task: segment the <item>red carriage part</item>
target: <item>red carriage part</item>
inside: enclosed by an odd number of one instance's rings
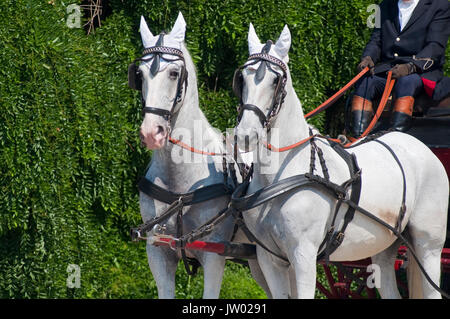
[[[394,267],[396,271],[400,270],[404,263],[404,261],[402,260],[397,259],[395,262]]]
[[[450,275],[450,248],[444,248],[441,257],[442,274],[443,273],[449,273]]]
[[[150,237],[149,236],[150,243],[156,246],[165,246],[175,250],[181,248],[188,250],[197,251],[210,252],[229,257],[240,259],[256,259],[256,246],[252,244],[233,242],[207,242],[198,240],[190,242],[185,242],[181,245],[180,240],[170,235],[160,234],[156,234]]]
[[[222,243],[217,243],[198,241],[187,243],[185,245],[185,249],[198,251],[211,252],[219,254],[223,254],[225,251],[225,245]],[[158,246],[166,246],[176,250],[178,240],[172,236],[168,235],[155,235],[150,239],[153,245]]]
[[[339,268],[333,269],[330,266],[323,262],[319,262],[324,272],[329,288],[326,287],[316,280],[316,288],[329,299],[358,299],[367,298],[371,299],[376,298],[377,295],[375,289],[366,286],[367,278],[372,274],[367,272],[367,266],[371,264],[371,259],[368,258],[363,260],[350,262],[343,262]]]
[[[440,160],[444,166],[446,170],[448,176],[450,176],[450,148],[431,148],[431,149],[433,152]]]
[[[316,283],[316,288],[329,299],[354,299],[369,298],[367,299],[378,298],[375,289],[369,288],[361,283],[361,281],[366,284],[367,278],[372,274],[366,271],[368,266],[372,263],[370,258],[368,258],[363,260],[341,263],[342,267],[333,269],[328,265],[323,262],[319,262],[324,272],[329,288],[318,281]],[[407,259],[407,249],[405,246],[401,246],[398,251],[398,257],[395,262],[395,267],[396,271],[401,270]],[[450,248],[444,248],[441,255],[442,273],[450,273]],[[407,292],[407,284],[398,278],[397,282],[398,286],[405,292]],[[354,281],[357,277],[359,282]]]

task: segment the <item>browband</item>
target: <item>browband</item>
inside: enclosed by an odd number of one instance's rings
[[[253,54],[249,56],[248,61],[253,60],[264,60],[276,65],[280,67],[283,71],[287,73],[287,67],[284,62],[277,58],[266,53],[256,53],[258,54]]]
[[[174,48],[162,46],[153,46],[155,47],[151,47],[144,49],[142,55],[144,56],[150,54],[158,53],[163,54],[168,54],[178,56],[184,59],[183,53],[181,50]]]

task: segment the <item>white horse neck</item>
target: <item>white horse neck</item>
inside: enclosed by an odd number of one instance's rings
[[[199,150],[221,153],[223,148],[221,134],[215,131],[209,123],[199,106],[198,88],[195,67],[187,48],[183,44],[182,49],[188,73],[188,84],[182,104],[178,112],[172,118],[172,124],[171,136],[187,145]],[[176,188],[184,188],[179,181],[199,180],[209,176],[215,180],[222,177],[222,173],[215,169],[215,165],[211,165],[211,159],[204,155],[193,154],[177,145],[167,142],[163,148],[153,151],[152,166],[167,177],[166,181],[170,180],[170,184]],[[193,155],[190,160],[184,161],[180,161],[181,155],[174,162],[174,154],[181,154],[183,152],[189,156]]]
[[[272,127],[279,130],[279,147],[283,147],[297,142],[309,136],[309,127],[304,117],[301,103],[292,85],[292,82],[289,76],[286,86],[287,93],[283,104],[277,117],[274,121]]]
[[[286,85],[286,89],[287,93],[283,104],[278,114],[271,124],[271,129],[267,138],[269,143],[273,146],[280,148],[288,146],[298,142],[306,138],[310,135],[309,126],[304,118],[304,115],[301,103],[292,85],[292,82],[289,75]],[[307,143],[290,151],[278,153],[271,153],[272,161],[275,157],[281,168],[285,164],[286,160],[291,152],[298,152],[302,153],[305,159],[303,162],[309,162],[310,151],[309,143]],[[254,165],[256,173],[260,173],[259,175],[265,180],[264,184],[273,182],[277,177],[281,170],[278,170],[272,174],[262,173],[264,170],[257,160]],[[260,144],[259,153],[267,152],[264,146]]]

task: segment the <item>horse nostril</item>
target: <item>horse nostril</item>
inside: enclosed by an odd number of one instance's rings
[[[156,134],[160,134],[164,133],[164,127],[160,125],[157,126]]]

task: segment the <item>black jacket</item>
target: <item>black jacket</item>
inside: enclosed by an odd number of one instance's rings
[[[370,56],[377,66],[375,70],[383,72],[388,70],[396,64],[412,62],[416,67],[418,72],[424,80],[424,85],[431,84],[433,91],[435,84],[443,78],[443,68],[445,61],[445,56],[446,48],[450,32],[450,2],[447,0],[420,0],[407,24],[401,32],[400,30],[398,0],[385,0],[380,4],[381,16],[381,27],[374,29],[371,38],[364,51],[363,56]]]

